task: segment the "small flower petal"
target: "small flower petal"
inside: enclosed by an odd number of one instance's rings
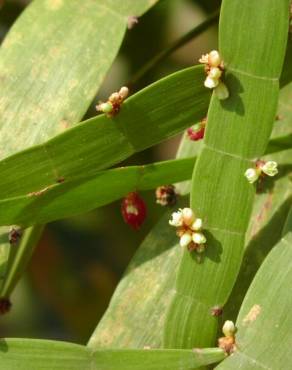
[[[259,171],[253,168],[250,168],[245,171],[244,176],[247,178],[248,182],[252,184],[253,183],[258,180],[260,174]]]
[[[218,86],[219,82],[218,79],[210,78],[212,77],[207,76],[207,77],[204,82],[204,86],[208,88],[212,89]]]
[[[172,219],[168,221],[170,225],[175,227],[179,227],[183,225],[182,211],[180,210],[176,211],[178,212],[173,212],[172,215]]]
[[[267,161],[262,167],[261,165],[261,170],[267,175],[272,177],[278,174],[277,163],[278,162],[272,161]]]
[[[203,64],[208,64],[209,56],[209,54],[203,54],[199,60],[200,63]]]
[[[206,237],[201,233],[193,233],[192,235],[192,239],[194,243],[199,245],[202,244],[206,243]]]
[[[187,247],[192,241],[192,235],[189,233],[184,233],[180,238],[180,246],[183,247]]]
[[[217,86],[214,91],[216,96],[217,96],[219,100],[224,100],[228,98],[229,97],[229,93],[228,89],[224,83],[220,81],[218,85]]]
[[[198,218],[193,222],[192,226],[191,224],[191,229],[195,231],[200,231],[202,228],[203,224],[202,219]]]
[[[190,225],[194,222],[195,217],[193,212],[191,208],[183,208],[182,210],[182,214],[183,222],[187,225],[189,226]]]
[[[208,75],[211,78],[216,80],[220,78],[222,74],[222,71],[217,67],[212,67],[209,72]]]

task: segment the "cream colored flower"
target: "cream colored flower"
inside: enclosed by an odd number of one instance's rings
[[[257,171],[259,170],[252,168],[250,168],[246,170],[244,176],[247,178],[248,182],[252,184],[253,183],[257,181],[260,175],[260,171]]]
[[[227,337],[231,337],[234,336],[235,332],[236,332],[236,328],[233,322],[229,320],[226,320],[224,324],[222,330],[223,334]]]
[[[278,174],[277,163],[278,162],[272,161],[268,161],[263,165],[261,166],[261,170],[267,175],[272,177]]]

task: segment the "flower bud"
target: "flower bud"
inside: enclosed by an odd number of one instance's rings
[[[109,102],[105,102],[107,103],[102,103],[96,106],[97,111],[108,114],[109,112],[110,114],[113,110],[113,105]]]
[[[208,55],[208,62],[211,67],[218,67],[221,63],[222,60],[221,59],[219,52],[216,50],[212,50]]]
[[[189,233],[184,233],[180,238],[180,246],[183,247],[187,247],[192,241],[192,235]]]
[[[217,78],[217,80],[221,77],[222,73],[222,71],[217,67],[212,67],[209,72],[208,75],[211,79],[212,78],[216,80]]]
[[[244,176],[247,178],[248,182],[252,184],[253,183],[258,180],[260,173],[258,170],[253,168],[250,168],[246,170]]]
[[[115,92],[111,94],[108,100],[110,100],[108,101],[114,104],[118,104],[120,101],[120,97],[119,93]]]
[[[127,98],[129,94],[129,90],[128,87],[123,86],[120,90],[119,93],[119,95],[122,99],[123,100]]]
[[[219,82],[217,79],[212,78],[208,76],[207,77],[204,82],[204,86],[210,89],[212,89],[218,86]]]
[[[267,175],[272,177],[278,174],[277,163],[278,162],[272,161],[267,161],[262,167],[261,165],[261,170]]]
[[[224,100],[228,98],[229,97],[229,93],[228,89],[224,83],[220,81],[218,85],[217,86],[214,91],[216,96],[217,96],[219,100]]]
[[[190,225],[194,222],[195,217],[193,212],[191,208],[183,208],[182,210],[182,214],[183,222],[187,225],[189,226]]]
[[[236,328],[233,322],[229,320],[226,320],[224,324],[222,330],[223,334],[227,337],[231,337],[234,336],[235,332],[236,332]]]
[[[202,244],[206,243],[206,238],[202,233],[198,233],[196,232],[192,234],[192,239],[194,243],[199,245]]]
[[[202,229],[202,225],[203,225],[202,219],[198,218],[192,223],[191,228],[192,230],[196,231],[200,231]]]

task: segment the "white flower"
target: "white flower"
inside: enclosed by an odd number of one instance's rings
[[[224,323],[222,330],[223,334],[227,337],[231,337],[234,336],[235,332],[236,332],[236,328],[233,322],[228,320]]]
[[[204,64],[208,64],[209,58],[209,54],[204,54],[204,56],[203,54],[199,60],[200,63]]]
[[[209,77],[213,79],[217,80],[221,77],[222,73],[222,71],[217,67],[212,67],[209,72],[208,74],[208,78]]]
[[[208,55],[208,62],[211,67],[218,67],[221,63],[222,61],[219,52],[216,50],[212,50]]]
[[[275,176],[277,173],[278,175],[277,162],[273,161],[267,161],[263,166],[262,164],[261,169],[266,175],[270,176],[274,177],[272,176]]]
[[[183,221],[187,226],[191,225],[194,221],[195,217],[193,212],[191,208],[183,208],[182,211],[182,215]]]
[[[172,215],[172,219],[168,221],[171,226],[178,227],[182,226],[183,224],[182,210],[180,208],[177,212],[173,212]]]
[[[253,183],[258,179],[260,174],[258,170],[253,168],[250,168],[246,170],[244,176],[247,178],[248,182],[252,184]]]
[[[184,233],[180,238],[180,246],[183,247],[187,247],[192,241],[192,235],[189,233]]]
[[[207,77],[204,82],[204,86],[210,89],[212,89],[218,86],[219,82],[218,79],[210,78],[212,77],[207,76]]]
[[[202,219],[198,218],[192,223],[191,228],[192,230],[196,231],[200,231],[202,228],[203,224]]]
[[[201,244],[205,244],[206,242],[206,238],[202,233],[198,233],[196,232],[192,234],[192,239],[194,243],[199,245]]]

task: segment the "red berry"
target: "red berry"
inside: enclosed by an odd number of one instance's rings
[[[131,192],[122,200],[121,209],[122,215],[125,222],[135,229],[139,229],[139,228],[145,220],[147,211],[145,202],[144,201],[138,194],[137,192]]]

